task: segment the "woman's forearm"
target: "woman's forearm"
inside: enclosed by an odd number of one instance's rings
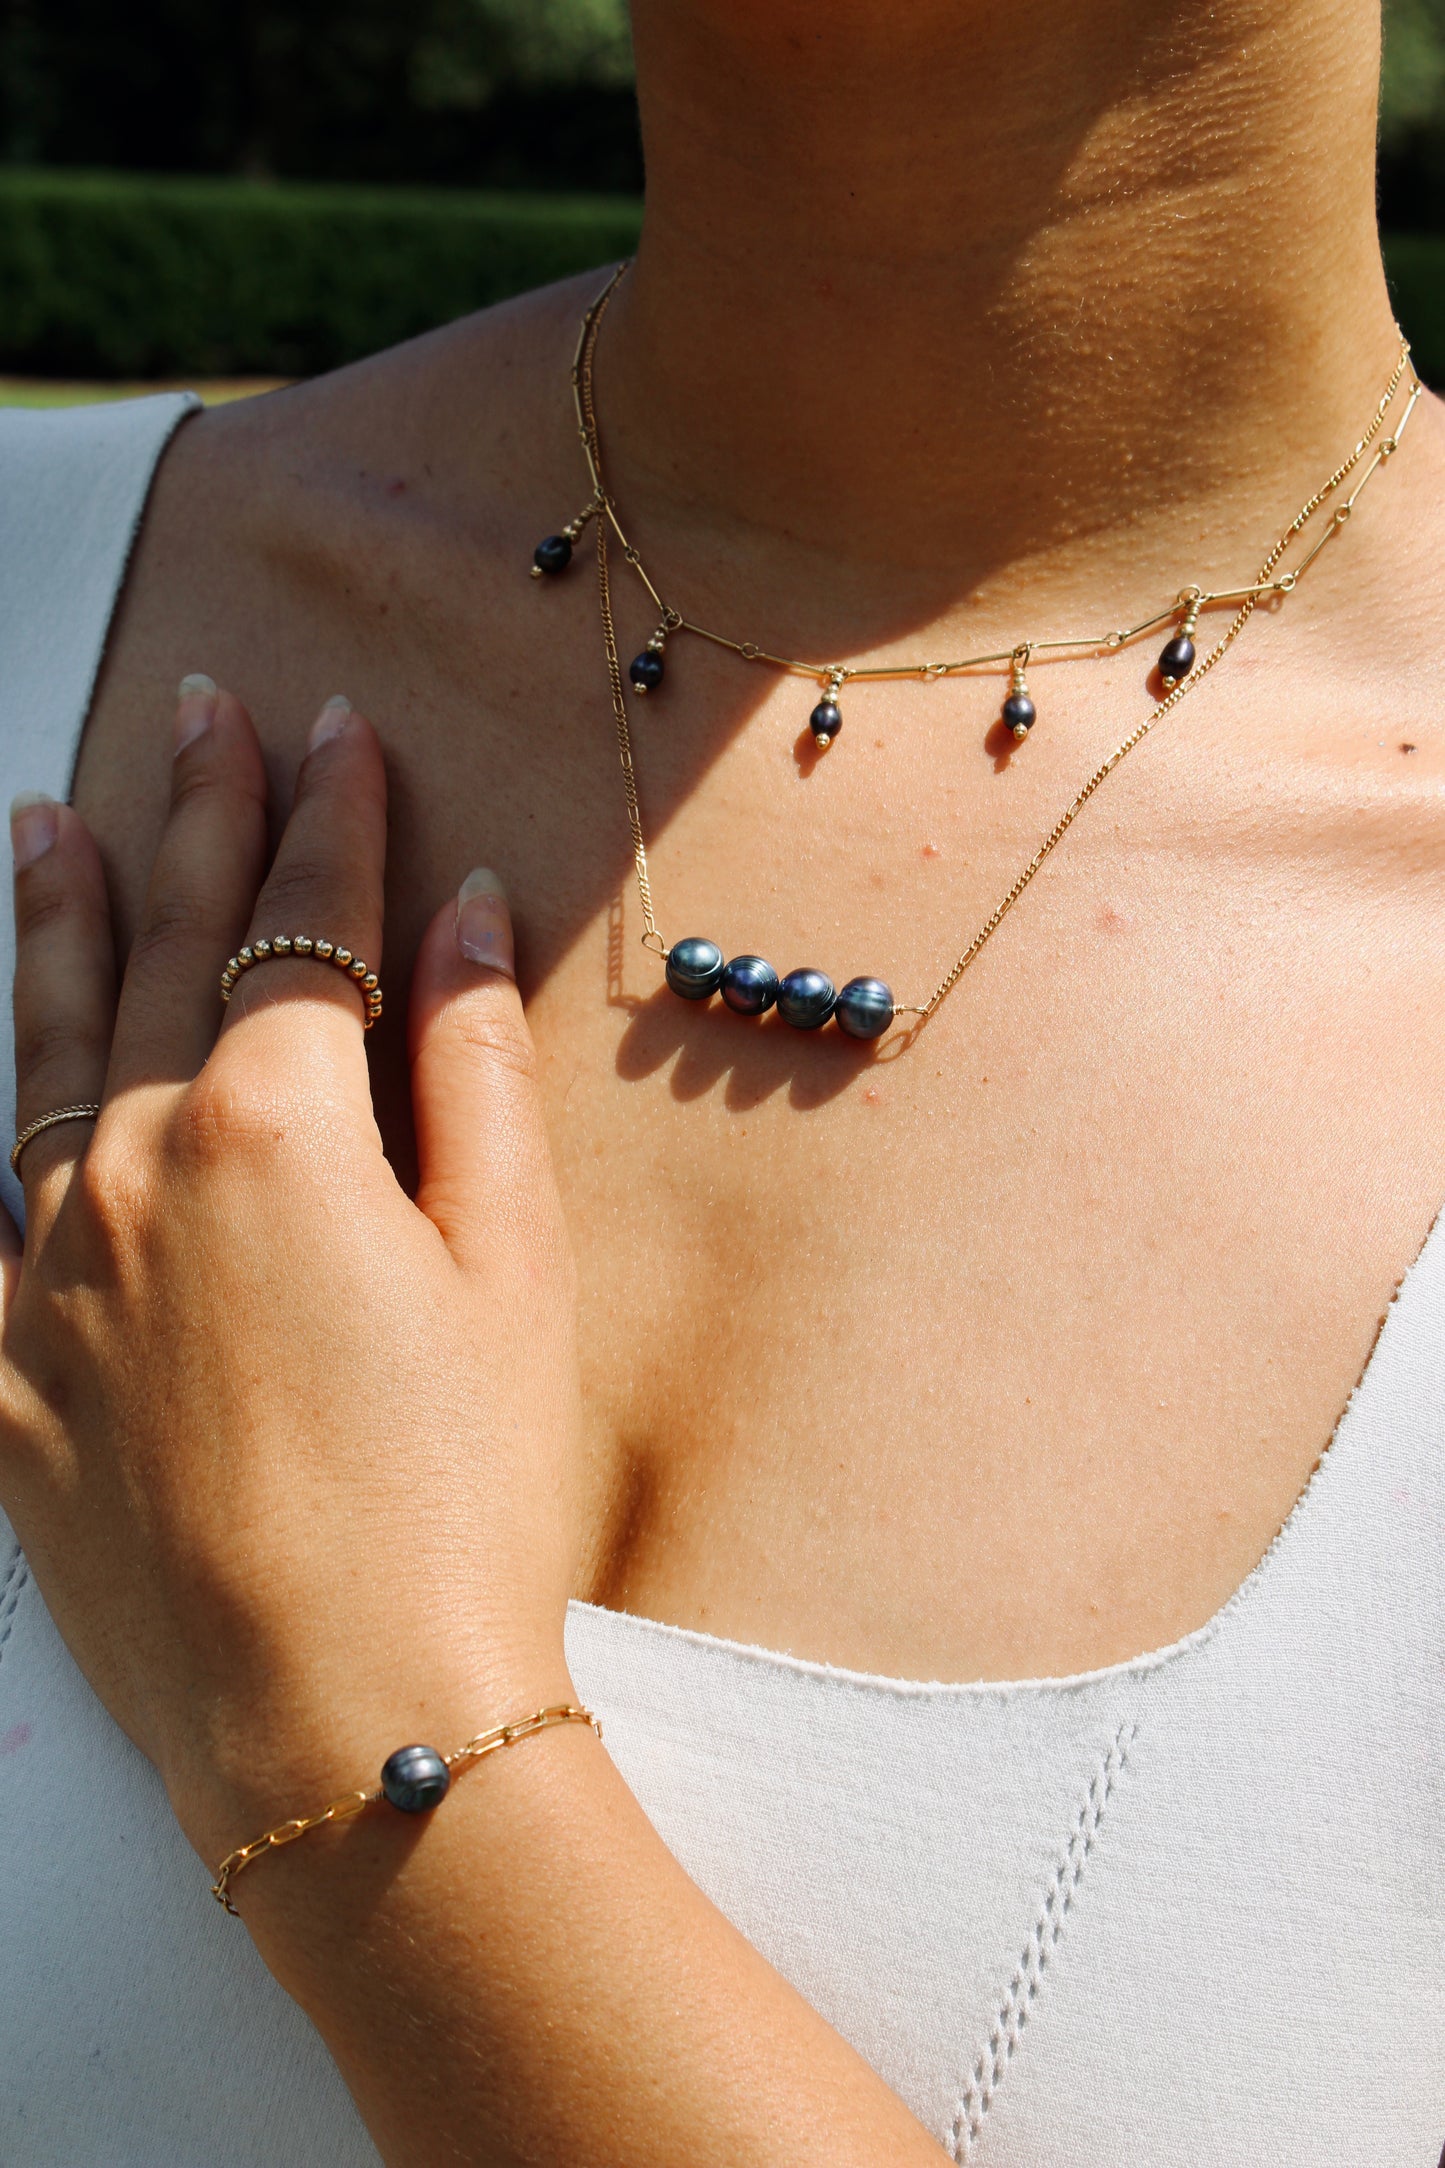
[[[266,1859],[246,1879],[237,1901],[268,1963],[321,2030],[390,2168],[437,2162],[583,2164],[588,2168],[830,2167],[938,2164],[942,2152],[883,2082],[736,1932],[672,1859],[592,1733],[578,1726],[547,1733],[473,1768],[415,1832],[384,1809]]]
[[[451,1749],[491,1724],[570,1697],[562,1636],[581,1543],[575,1276],[498,883],[480,871],[431,922],[413,974],[409,1027],[420,1180],[409,1199],[381,1151],[363,1045],[379,986],[386,798],[380,742],[343,700],[321,710],[275,860],[265,871],[265,763],[245,710],[203,678],[186,681],[177,716],[175,786],[142,927],[117,1000],[104,874],[94,840],[71,808],[22,804],[17,832],[17,1085],[28,1218],[24,1246],[0,1218],[6,1361],[0,1364],[0,1492],[60,1630],[107,1707],[159,1769],[183,1827],[207,1860],[338,1797],[408,1737]],[[381,1805],[255,1861],[235,1892],[265,1958],[320,2027],[392,2168],[440,2160],[655,2168],[937,2160],[936,2149],[890,2092],[729,1927],[671,1860],[590,1730],[569,1724],[510,1747],[464,1773],[438,1811],[412,1818]]]

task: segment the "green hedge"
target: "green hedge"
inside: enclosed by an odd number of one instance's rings
[[[1421,234],[1401,234],[1385,238],[1386,269],[1400,324],[1412,342],[1414,363],[1419,373],[1432,387],[1445,391],[1445,237]]]
[[[613,259],[634,246],[641,210],[633,200],[296,186],[0,169],[0,372],[96,379],[139,379],[308,374],[339,365],[521,290]],[[1445,238],[1407,234],[1386,241],[1386,259],[1401,319],[1424,377],[1445,388]]]
[[[627,254],[635,244],[641,209],[634,200],[290,186],[0,170],[0,372],[109,379],[309,374],[339,365],[507,296]]]

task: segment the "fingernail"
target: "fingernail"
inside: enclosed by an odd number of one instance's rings
[[[469,874],[459,890],[455,921],[457,942],[463,956],[515,978],[513,931],[505,889],[496,873],[483,867]]]
[[[173,751],[176,756],[202,735],[212,724],[216,710],[217,687],[215,681],[204,673],[192,673],[183,678],[179,688],[179,705],[176,718]]]
[[[339,735],[346,727],[352,713],[351,703],[345,696],[337,695],[327,701],[313,726],[308,739],[308,751],[313,751]]]
[[[44,793],[22,792],[13,799],[10,811],[13,860],[17,871],[30,866],[52,848],[58,837],[58,803]]]

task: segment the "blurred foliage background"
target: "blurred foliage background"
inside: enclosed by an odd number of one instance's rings
[[[275,178],[636,192],[641,180],[625,0],[231,0],[126,0],[0,0],[0,156],[10,163]]]
[[[607,259],[631,246],[643,178],[625,0],[231,0],[0,0],[0,368],[32,374],[107,377],[301,373],[330,366],[524,287]],[[1380,128],[1380,206],[1392,286],[1423,370],[1445,384],[1445,0],[1387,0]]]
[[[1380,119],[1380,200],[1382,224],[1387,231],[1445,233],[1445,0],[1386,0]]]

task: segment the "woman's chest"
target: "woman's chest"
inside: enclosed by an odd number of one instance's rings
[[[304,721],[295,688],[345,689],[375,717],[393,752],[386,979],[397,988],[430,911],[474,863],[495,865],[510,889],[558,1165],[579,1258],[590,1455],[585,1594],[613,1605],[875,1671],[945,1678],[1071,1672],[1170,1641],[1211,1614],[1257,1561],[1300,1491],[1364,1363],[1383,1309],[1445,1194],[1445,964],[1436,923],[1442,823],[1420,771],[1441,754],[1432,738],[1407,757],[1367,696],[1345,727],[1301,686],[1282,727],[1274,673],[1220,675],[1106,786],[925,1028],[865,1045],[676,999],[645,949],[615,735],[588,626],[560,615],[551,646],[526,639],[528,589],[483,631],[488,670],[469,675],[466,601],[439,582],[430,624],[380,609],[288,606],[258,658],[264,597],[212,598],[204,656],[165,630],[161,674],[204,662],[252,702],[285,798]],[[799,700],[698,668],[685,699],[633,710],[641,810],[659,926],[775,962],[885,978],[900,1001],[922,1002],[987,917],[1119,726],[1082,674],[1064,677],[1026,748],[1003,769],[925,693],[906,688],[852,703],[848,730],[821,764],[798,754]],[[130,690],[90,738],[80,783],[133,908],[164,781]],[[375,1049],[378,1110],[399,1170],[411,1166],[401,1034]]]

